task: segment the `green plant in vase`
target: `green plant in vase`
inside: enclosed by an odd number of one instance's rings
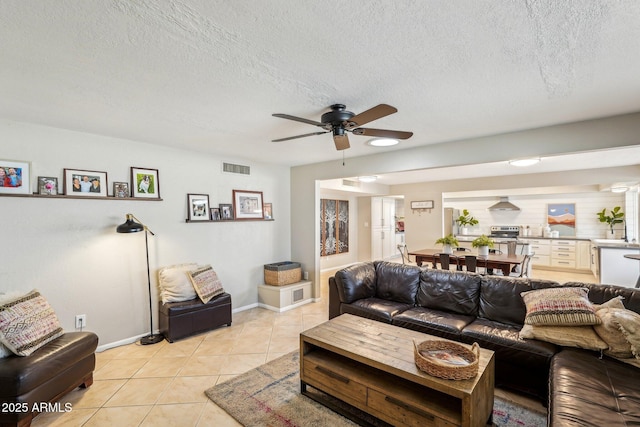
[[[461,234],[465,235],[468,232],[467,227],[471,226],[472,227],[478,224],[480,222],[475,218],[473,217],[467,209],[463,209],[462,214],[455,221],[461,228]]]
[[[451,234],[448,235],[440,238],[436,240],[435,244],[442,244],[443,246],[443,252],[451,254],[453,251],[452,252],[452,247],[457,247],[459,246],[459,242],[456,237],[455,237]]]
[[[487,256],[489,248],[494,248],[494,241],[490,238],[483,234],[472,241],[472,247],[478,248],[478,253],[483,256]]]
[[[597,213],[599,221],[602,223],[607,223],[610,230],[608,234],[611,239],[614,235],[614,224],[620,224],[624,222],[624,212],[620,212],[621,208],[619,205],[610,210],[610,215],[606,215],[606,207],[600,212]]]

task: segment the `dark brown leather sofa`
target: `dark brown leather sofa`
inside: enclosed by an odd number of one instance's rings
[[[431,269],[386,262],[377,261],[356,264],[341,270],[329,279],[329,318],[348,313],[470,344],[477,341],[481,347],[494,350],[496,359],[496,386],[507,388],[534,396],[549,406],[549,425],[592,425],[591,408],[586,402],[596,399],[609,402],[606,406],[596,406],[602,411],[611,413],[598,415],[614,423],[601,425],[627,425],[640,422],[640,369],[590,351],[566,349],[547,342],[519,339],[519,332],[524,323],[526,309],[520,293],[530,290],[562,286],[581,286],[589,289],[589,299],[595,303],[602,303],[618,295],[624,296],[624,307],[640,313],[640,290],[618,287],[574,282],[562,284],[552,281],[493,276]],[[612,370],[622,372],[609,382],[601,381],[590,382],[582,380],[598,367],[603,375]],[[634,389],[631,395],[620,396],[620,390]],[[574,363],[575,354],[580,354],[580,363]],[[615,403],[620,399],[627,401],[627,405]],[[559,394],[564,394],[562,399],[554,398]],[[625,409],[630,406],[636,410]]]
[[[29,426],[33,417],[42,411],[67,410],[69,409],[46,404],[55,402],[69,392],[80,386],[86,388],[92,384],[95,365],[95,352],[98,342],[98,336],[91,332],[68,332],[45,345],[28,356],[10,356],[0,360],[0,426]]]

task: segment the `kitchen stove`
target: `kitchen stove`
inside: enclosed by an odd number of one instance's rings
[[[519,237],[520,231],[520,226],[500,226],[496,225],[490,227],[490,233],[489,237],[494,239],[507,240],[515,240]]]

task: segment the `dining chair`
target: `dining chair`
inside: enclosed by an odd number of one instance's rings
[[[440,253],[437,259],[439,260],[440,264],[440,268],[444,270],[449,270],[450,266],[450,260],[451,262],[450,254],[444,253]],[[437,268],[435,261],[436,261],[434,258],[434,268]]]
[[[416,263],[411,261],[410,258],[408,251],[407,245],[405,243],[404,245],[398,244],[397,247],[399,251],[402,258],[402,263],[404,264],[413,265],[417,265]]]
[[[524,256],[523,262],[518,266],[520,270],[512,271],[508,276],[515,277],[524,277],[529,278],[531,274],[531,258],[536,253],[531,253]]]
[[[481,274],[486,271],[486,269],[478,266],[478,260],[476,255],[465,255],[465,263],[466,271],[471,272],[477,272]]]

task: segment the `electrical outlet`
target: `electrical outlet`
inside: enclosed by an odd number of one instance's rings
[[[86,314],[75,315],[75,328],[77,329],[81,329],[86,328]]]

